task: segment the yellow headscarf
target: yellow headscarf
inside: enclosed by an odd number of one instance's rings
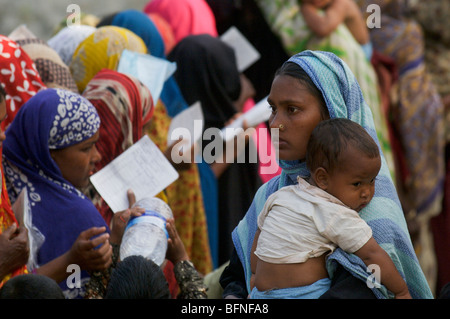
[[[116,70],[122,53],[124,49],[141,53],[147,53],[147,47],[141,38],[131,31],[122,27],[112,26],[105,26],[99,28],[92,34],[79,44],[75,51],[70,65],[70,69],[80,92],[83,92],[87,84],[100,70],[104,68]]]

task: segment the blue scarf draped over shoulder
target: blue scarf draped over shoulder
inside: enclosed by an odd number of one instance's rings
[[[382,154],[382,167],[376,179],[374,199],[359,214],[368,224],[372,228],[373,236],[378,243],[389,255],[400,273],[407,283],[412,298],[433,298],[432,294],[414,251],[398,196],[389,172],[384,156]],[[288,61],[298,64],[310,77],[322,94],[326,103],[331,118],[347,118],[362,125],[380,146],[377,136],[371,111],[364,99],[360,88],[354,76],[346,64],[333,53],[307,50],[292,56]],[[267,198],[273,193],[282,187],[295,184],[298,176],[306,177],[310,175],[304,162],[279,160],[282,174],[274,178],[260,187],[247,213],[234,230],[232,236],[236,250],[244,269],[248,290],[250,286],[250,254],[254,236],[257,229],[257,218],[262,209]],[[338,263],[346,269],[355,277],[371,284],[372,290],[377,298],[389,298],[393,295],[383,286],[373,284],[372,275],[362,260],[355,255],[349,254],[338,248],[327,259],[327,269],[331,278]]]

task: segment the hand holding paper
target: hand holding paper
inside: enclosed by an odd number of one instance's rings
[[[259,102],[251,109],[238,118],[229,125],[222,129],[222,136],[224,141],[228,141],[234,138],[236,134],[236,128],[243,128],[244,121],[246,121],[248,127],[252,127],[256,126],[261,123],[266,121],[270,118],[271,110],[267,101],[266,97]]]
[[[114,212],[122,211],[129,207],[129,203],[126,190],[131,189],[135,192],[136,200],[146,197],[152,197],[156,195],[173,182],[179,177],[177,172],[158,148],[150,139],[146,134],[144,137],[95,174],[91,176],[91,181],[94,186],[102,197]]]

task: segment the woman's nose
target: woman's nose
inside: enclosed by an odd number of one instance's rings
[[[94,153],[92,157],[92,162],[94,163],[98,163],[102,158],[102,157],[96,146],[94,144],[93,149],[93,153]]]
[[[274,114],[270,117],[269,122],[270,128],[279,128],[280,123],[281,124],[280,116],[277,112],[276,114]]]

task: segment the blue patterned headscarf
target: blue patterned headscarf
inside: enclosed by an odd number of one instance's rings
[[[102,217],[91,201],[63,177],[59,168],[50,155],[50,148],[64,148],[90,138],[98,131],[100,120],[95,108],[89,101],[79,95],[72,92],[60,89],[47,89],[39,92],[24,104],[16,115],[14,120],[6,132],[6,138],[3,144],[3,162],[9,195],[13,203],[24,187],[26,187],[31,210],[33,224],[46,239],[37,253],[37,264],[40,266],[67,252],[71,247],[81,232],[93,227],[107,226]],[[87,272],[82,272],[82,282],[88,278]],[[72,289],[71,294],[78,295],[80,291]],[[64,281],[61,285],[64,291],[68,289]]]
[[[385,160],[382,155],[382,167],[376,179],[375,194],[370,204],[361,211],[360,215],[372,229],[374,238],[390,256],[400,273],[405,279],[412,298],[434,298],[419,264],[412,245],[401,206]],[[323,95],[326,104],[331,118],[348,118],[363,126],[379,146],[371,111],[364,99],[360,88],[354,76],[346,64],[333,53],[307,50],[293,56],[287,61],[296,63],[306,72]],[[250,266],[250,254],[254,236],[257,229],[257,218],[262,209],[267,198],[280,188],[289,185],[295,184],[298,175],[305,176],[309,175],[305,162],[279,160],[282,171],[281,175],[272,179],[261,187],[256,194],[253,202],[246,215],[233,232],[232,236],[235,247],[244,269],[248,288],[251,273]],[[331,277],[338,263],[348,270],[352,275],[366,282],[371,275],[363,261],[354,255],[346,253],[341,249],[336,249],[327,260],[327,269]],[[372,289],[377,298],[387,298],[389,294],[384,286]]]

